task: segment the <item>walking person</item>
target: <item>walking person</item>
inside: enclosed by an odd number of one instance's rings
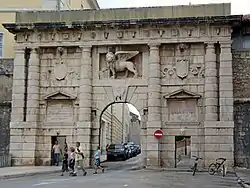
[[[56,139],[54,146],[53,144],[53,149],[55,164],[55,166],[59,166],[59,162],[60,154],[62,153],[61,150],[60,146],[57,140]]]
[[[69,161],[68,149],[69,148],[65,147],[63,159],[62,170],[62,172],[61,176],[63,176],[65,171],[68,171],[68,159]]]
[[[82,147],[80,146],[80,142],[76,142],[76,152],[75,150],[76,156],[76,170],[79,171],[77,170],[82,170],[83,174],[83,176],[86,176],[87,174],[87,172],[84,168],[84,163],[83,159],[84,161],[84,156]]]
[[[76,157],[75,148],[74,147],[70,147],[69,162],[70,175],[72,176],[76,176],[75,167],[75,155]]]
[[[101,153],[100,146],[98,146],[96,151],[94,155],[95,161],[95,170],[94,174],[97,174],[97,171],[98,169],[102,170],[103,174],[104,172],[104,168],[101,167],[100,163],[101,163],[100,159],[101,157]]]

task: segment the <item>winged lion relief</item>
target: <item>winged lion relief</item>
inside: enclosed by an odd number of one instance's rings
[[[138,72],[137,68],[133,62],[131,61],[127,61],[139,54],[139,51],[117,51],[116,53],[110,52],[109,51],[106,55],[106,67],[105,67],[99,72],[103,72],[108,71],[112,74],[109,76],[113,79],[115,79],[117,75],[118,72],[124,72],[125,70],[125,78],[127,78],[129,73],[130,72],[134,74],[134,78],[138,78]]]

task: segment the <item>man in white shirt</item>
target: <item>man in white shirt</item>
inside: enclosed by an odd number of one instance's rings
[[[55,141],[55,144],[53,145],[53,149],[55,164],[57,166],[59,166],[59,162],[60,154],[62,153],[61,150],[60,146],[58,142],[59,141]]]
[[[80,147],[80,142],[76,142],[76,151],[75,149],[76,157],[76,170],[80,170],[79,169],[83,171],[83,176],[86,176],[87,174],[86,170],[84,169],[83,158],[84,160],[83,150],[81,146]]]

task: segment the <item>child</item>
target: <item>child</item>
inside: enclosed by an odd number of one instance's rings
[[[104,168],[101,167],[100,162],[101,153],[100,146],[99,147],[98,145],[97,150],[94,155],[95,161],[95,170],[94,174],[97,174],[97,169],[101,169],[104,174]]]
[[[70,147],[70,152],[69,161],[70,175],[72,176],[76,176],[75,167],[75,148],[74,147]]]
[[[63,176],[65,171],[68,171],[68,150],[65,146],[63,161],[62,168],[62,172],[61,176]]]

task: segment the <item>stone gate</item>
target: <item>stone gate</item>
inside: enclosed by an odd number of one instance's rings
[[[227,157],[229,165],[233,165],[233,131],[234,127],[233,114],[232,58],[231,51],[231,25],[240,22],[241,16],[228,16],[231,12],[226,10],[220,5],[207,5],[207,11],[196,12],[197,17],[193,17],[192,12],[200,7],[186,7],[188,13],[178,18],[166,18],[166,14],[172,7],[143,8],[131,9],[100,10],[53,12],[29,12],[17,13],[16,24],[4,24],[5,28],[16,35],[16,47],[14,65],[10,150],[16,165],[45,165],[50,163],[51,136],[64,135],[70,145],[77,141],[81,142],[89,164],[93,151],[99,144],[99,117],[103,109],[112,102],[128,102],[134,105],[139,111],[142,117],[141,138],[143,162],[147,166],[154,166],[173,167],[175,163],[175,136],[191,136],[191,152],[204,158],[204,166],[218,157]],[[153,132],[157,129],[163,129],[165,136],[161,141],[154,139]],[[178,6],[173,14],[177,17]]]

